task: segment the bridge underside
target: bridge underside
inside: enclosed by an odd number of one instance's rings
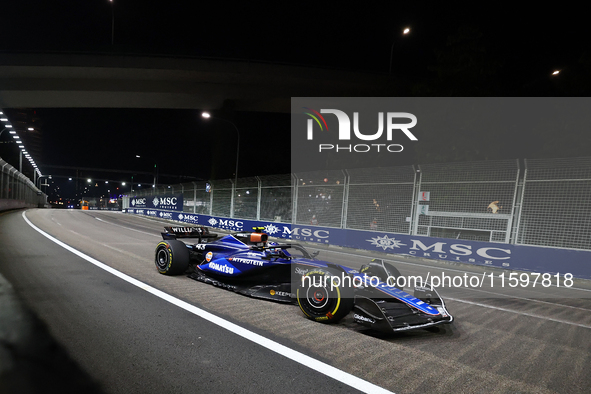
[[[231,60],[174,58],[104,55],[60,54],[0,54],[0,108],[164,108],[187,109],[218,109],[227,106],[240,111],[290,112],[290,97],[371,96],[392,96],[401,94],[400,86],[390,76],[385,75],[288,65]]]

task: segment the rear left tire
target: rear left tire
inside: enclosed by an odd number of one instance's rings
[[[189,251],[183,242],[176,240],[168,240],[162,241],[157,245],[155,252],[155,264],[160,274],[169,275],[179,275],[184,273],[189,267],[190,257]]]

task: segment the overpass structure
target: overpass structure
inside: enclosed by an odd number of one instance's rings
[[[399,95],[402,91],[401,84],[389,75],[282,64],[267,63],[228,59],[166,57],[102,54],[55,53],[0,53],[0,108],[54,108],[58,107],[79,108],[133,108],[220,109],[227,107],[240,111],[290,112],[290,97],[367,96],[386,96]]]

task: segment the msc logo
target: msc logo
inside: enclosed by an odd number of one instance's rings
[[[363,141],[375,141],[381,138],[385,128],[387,141],[392,141],[393,137],[393,131],[398,130],[403,132],[410,141],[417,141],[417,138],[409,129],[417,125],[417,117],[411,113],[401,112],[388,112],[384,115],[383,111],[378,113],[378,129],[376,132],[367,134],[362,133],[359,128],[359,112],[353,112],[353,133],[356,138]],[[339,125],[338,130],[338,141],[351,141],[351,121],[348,115],[343,111],[336,109],[322,109],[318,112],[305,106],[304,108],[314,113],[306,112],[304,113],[312,118],[307,120],[307,140],[314,140],[314,121],[318,126],[322,132],[325,128],[328,132],[328,126],[325,119],[321,114],[332,114],[336,116]],[[347,145],[319,144],[319,151],[328,150],[355,152],[368,152],[372,150],[379,152],[382,150],[390,152],[402,152],[403,146],[399,144],[365,144]],[[410,120],[410,123],[397,123],[394,119],[405,119]]]
[[[169,206],[173,205],[177,205],[177,198],[175,197],[155,197],[153,201],[154,206],[163,205]]]
[[[136,198],[131,200],[131,204],[132,206],[141,205],[145,205],[146,203],[146,199],[144,198]]]

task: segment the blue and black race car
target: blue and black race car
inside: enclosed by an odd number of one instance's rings
[[[324,323],[336,323],[353,311],[353,319],[358,323],[376,330],[390,332],[430,327],[454,321],[437,291],[427,283],[417,284],[413,290],[413,295],[396,286],[399,271],[389,263],[376,259],[363,266],[359,270],[316,259],[317,253],[309,253],[303,246],[294,243],[278,244],[270,241],[260,227],[251,232],[241,232],[222,236],[210,233],[208,227],[166,227],[162,234],[163,240],[157,246],[155,252],[155,264],[160,273],[166,275],[188,274],[190,278],[253,297],[288,303],[297,303],[307,318]],[[183,242],[179,239],[196,239],[196,243]]]

